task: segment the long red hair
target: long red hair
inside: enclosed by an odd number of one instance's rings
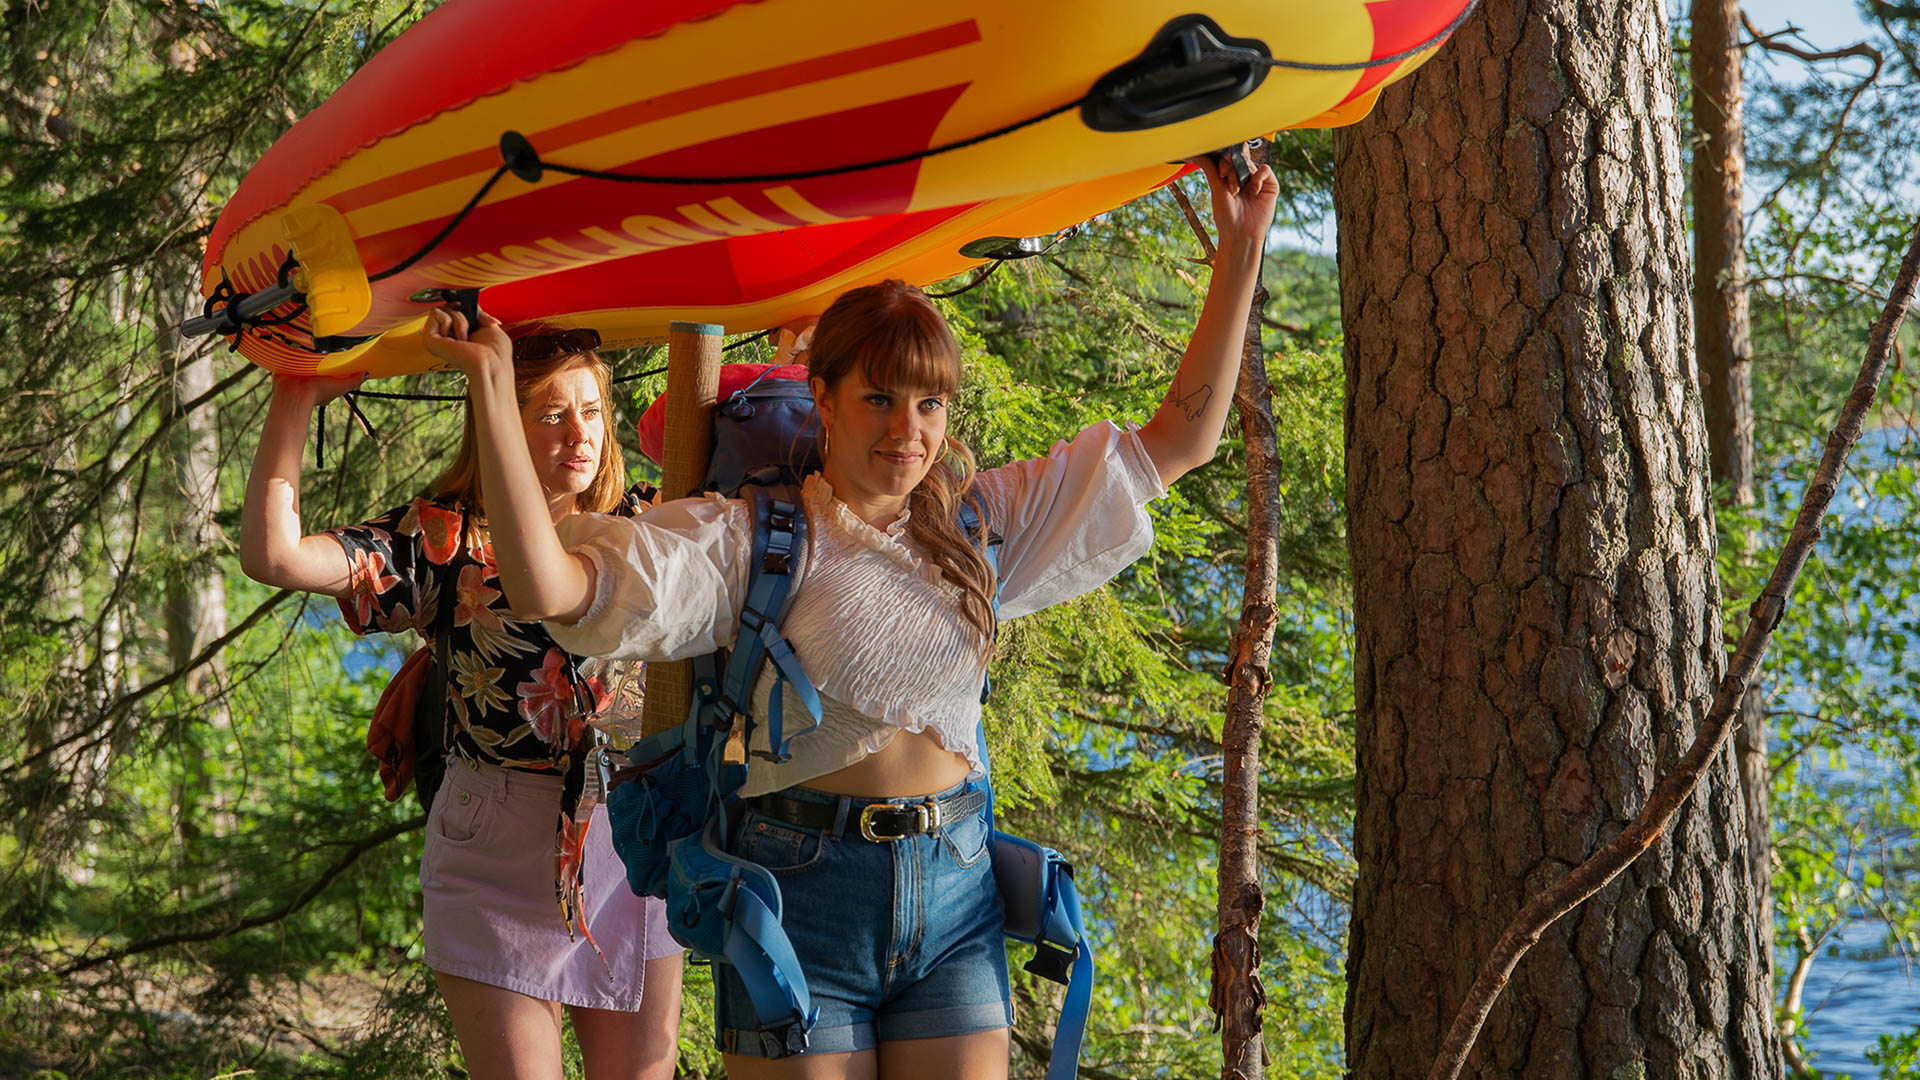
[[[943,316],[921,290],[896,279],[844,292],[819,318],[806,356],[811,375],[822,379],[830,392],[849,373],[858,370],[869,384],[879,387],[911,387],[949,396],[958,391],[963,374],[959,347]],[[981,524],[980,536],[970,536],[959,526],[958,511],[970,493],[977,466],[970,449],[948,434],[946,448],[908,497],[908,536],[946,576],[962,588],[962,614],[980,635],[982,652],[991,648],[994,626],[992,599],[996,585],[994,571],[984,554],[987,524],[984,505],[976,498],[971,499]]]

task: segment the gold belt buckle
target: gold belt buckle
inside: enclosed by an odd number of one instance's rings
[[[876,834],[873,830],[873,817],[877,811],[904,811],[910,809],[914,812],[917,831],[922,834],[932,834],[942,825],[940,805],[931,799],[909,806],[889,803],[874,803],[863,808],[858,819],[860,834],[866,840],[877,843],[885,842],[889,843],[904,839],[907,834],[885,836]]]

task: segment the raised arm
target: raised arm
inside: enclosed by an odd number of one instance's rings
[[[588,611],[594,592],[594,567],[585,557],[571,554],[562,547],[531,459],[515,393],[511,343],[498,320],[482,312],[480,328],[469,337],[464,316],[439,309],[430,312],[425,341],[430,352],[456,366],[467,375],[469,398],[474,414],[481,489],[484,496],[488,527],[500,580],[514,614],[524,617],[574,622]]]
[[[301,465],[306,433],[314,408],[358,386],[360,378],[318,378],[275,375],[269,407],[251,469],[242,514],[240,552],[242,570],[250,577],[267,585],[343,597],[350,593],[348,558],[337,539],[323,534],[305,535],[299,509]]]
[[[1210,186],[1213,214],[1219,236],[1208,292],[1188,347],[1160,407],[1138,435],[1165,485],[1212,459],[1219,443],[1236,384],[1248,311],[1258,279],[1265,238],[1273,219],[1279,186],[1270,168],[1264,165],[1242,185],[1227,162],[1210,160],[1202,165]]]

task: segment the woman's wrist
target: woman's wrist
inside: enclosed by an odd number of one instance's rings
[[[513,357],[512,353],[496,352],[491,349],[477,347],[460,358],[453,366],[467,377],[467,384],[472,390],[484,393],[490,393],[504,386],[510,390],[513,386]]]
[[[307,380],[282,376],[275,379],[269,404],[270,413],[280,420],[298,417],[303,421],[317,407],[318,399],[315,385]]]
[[[1263,237],[1251,237],[1223,234],[1220,238],[1216,252],[1214,267],[1216,272],[1223,270],[1246,272],[1257,272],[1263,252]]]

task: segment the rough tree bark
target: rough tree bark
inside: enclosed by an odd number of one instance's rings
[[[1692,293],[1697,367],[1701,386],[1712,478],[1734,506],[1753,503],[1754,416],[1752,407],[1750,329],[1744,253],[1744,115],[1740,5],[1737,0],[1691,0],[1689,64],[1693,127],[1691,188],[1694,217],[1694,284]],[[1772,969],[1771,847],[1766,719],[1761,689],[1752,686],[1744,699],[1734,745],[1746,810],[1749,859],[1755,878],[1754,901],[1763,961]]]
[[[1667,27],[1659,0],[1513,0],[1483,7],[1432,62],[1384,96],[1374,116],[1337,137],[1335,191],[1346,346],[1349,543],[1355,575],[1358,875],[1350,936],[1347,1053],[1356,1078],[1423,1076],[1479,964],[1523,899],[1566,872],[1629,821],[1704,718],[1724,664],[1706,440],[1691,373],[1679,147]],[[1482,1077],[1769,1077],[1779,1071],[1739,785],[1725,755],[1664,840],[1585,907],[1553,927],[1515,973],[1468,1066]]]
[[[1247,549],[1242,611],[1231,642],[1229,663],[1224,676],[1230,690],[1223,729],[1222,830],[1217,868],[1219,931],[1214,938],[1210,1004],[1219,1020],[1222,1036],[1223,1080],[1257,1080],[1264,1075],[1265,1049],[1262,1035],[1265,992],[1260,979],[1259,924],[1264,904],[1257,857],[1260,826],[1258,804],[1259,754],[1264,702],[1271,684],[1269,666],[1277,617],[1278,557],[1276,531],[1279,516],[1277,446],[1262,336],[1262,316],[1269,292],[1258,283],[1247,316],[1235,401],[1246,460]],[[1256,166],[1264,162],[1264,148],[1256,151]],[[1205,244],[1205,232],[1196,221],[1193,225]]]

